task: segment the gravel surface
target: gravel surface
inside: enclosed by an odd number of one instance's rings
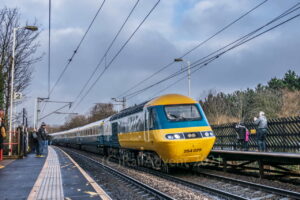
[[[276,200],[282,199],[283,198],[276,195],[269,194],[268,192],[266,192],[259,191],[256,189],[251,189],[244,186],[240,186],[233,183],[226,183],[226,181],[221,181],[216,179],[197,176],[198,175],[193,175],[185,173],[179,174],[181,173],[176,173],[176,175],[173,175],[184,180],[202,185],[209,186],[207,187],[218,189],[236,195],[249,199],[256,199],[265,200],[269,199]]]
[[[139,170],[132,169],[114,162],[111,162],[107,159],[95,154],[90,153],[76,150],[72,149],[74,151],[94,159],[121,172],[162,192],[167,194],[176,199],[218,199],[217,197],[213,197],[208,194],[202,193],[198,191],[188,187],[167,180],[151,174],[147,172],[143,172]],[[266,192],[260,191],[256,189],[245,188],[245,186],[240,186],[212,178],[205,177],[197,175],[196,172],[191,172],[185,169],[177,169],[173,175],[174,176],[183,179],[187,181],[206,186],[213,188],[220,189],[229,193],[245,197],[251,199],[263,199],[261,200],[270,199],[275,200],[283,198],[276,195],[270,194]],[[220,171],[211,170],[207,169],[198,168],[194,170],[205,173],[219,175],[231,178],[270,186],[294,191],[299,192],[299,187],[291,184],[286,184],[279,182],[251,177],[233,174]],[[102,176],[102,174],[96,176]]]
[[[219,175],[231,178],[242,180],[259,184],[266,185],[283,189],[288,190],[294,191],[296,192],[300,192],[300,187],[292,184],[284,183],[283,183],[279,181],[270,180],[266,179],[262,179],[248,176],[239,175],[231,173],[224,172],[222,171],[212,170],[201,168],[199,168],[194,171],[197,171],[206,173]]]
[[[111,162],[97,155],[85,152],[72,149],[74,151],[87,156],[107,165],[129,176],[162,192],[167,194],[176,199],[185,200],[202,200],[219,199],[215,197],[212,197],[208,194],[204,194],[187,187],[183,186],[156,176],[147,173],[132,169],[126,167],[113,162]],[[96,170],[93,168],[88,170],[88,166],[93,164],[86,164],[88,161],[81,158],[75,154],[73,154],[67,149],[63,148],[74,160],[79,161],[80,165],[84,165],[88,172]],[[101,173],[97,173],[93,175],[98,177],[97,182],[103,183],[103,180],[101,180],[101,177],[106,174]],[[113,183],[107,182],[106,187]],[[137,198],[132,198],[135,199]]]

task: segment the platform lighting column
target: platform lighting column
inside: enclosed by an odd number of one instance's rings
[[[190,65],[190,61],[185,61],[181,58],[175,58],[174,61],[177,62],[186,62],[188,71],[188,96],[191,97],[191,80]]]
[[[35,26],[26,26],[24,27],[19,27],[13,28],[13,37],[12,54],[12,59],[11,76],[10,101],[10,110],[9,127],[9,156],[11,156],[12,152],[12,127],[13,109],[14,89],[14,78],[15,58],[16,34],[17,30],[22,29],[24,29],[23,28],[28,30],[35,31],[39,29]]]

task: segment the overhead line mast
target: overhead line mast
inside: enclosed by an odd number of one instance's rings
[[[50,76],[51,70],[50,72],[51,62],[51,0],[49,0],[49,30],[48,34],[49,32],[48,39],[48,98],[50,98]]]
[[[51,0],[49,0],[49,42],[48,67],[48,97],[46,98],[39,98],[42,99],[49,99],[55,88],[56,87],[66,71],[70,65],[79,49],[84,40],[98,15],[102,9],[106,0],[103,0],[99,8],[94,16],[87,29],[85,33],[78,44],[72,55],[68,60],[67,64],[65,65],[63,70],[60,74],[58,78],[51,89],[50,88],[50,39],[51,17]],[[45,103],[41,113],[43,113],[45,109],[47,104]],[[36,102],[40,103],[39,101]],[[39,106],[38,104],[37,106]]]

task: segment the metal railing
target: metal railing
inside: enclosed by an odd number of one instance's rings
[[[283,152],[300,153],[300,116],[293,117],[270,119],[268,121],[268,132],[266,138],[267,151],[274,152]],[[230,124],[216,125],[212,125],[212,128],[217,138],[213,149],[222,149],[227,150],[231,149],[233,150],[242,148],[237,144],[237,134],[234,128],[237,123],[228,123]],[[257,148],[256,134],[250,134],[250,139],[248,143],[249,145],[249,150],[256,150]],[[245,122],[245,126],[251,131],[257,127],[251,122]]]

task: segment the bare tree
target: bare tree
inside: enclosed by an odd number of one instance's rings
[[[113,104],[108,103],[97,103],[99,104],[95,104],[91,109],[90,113],[89,122],[92,122],[100,120],[108,117],[116,113],[116,112],[113,108]]]
[[[6,7],[0,10],[0,109],[4,109],[6,117],[7,115],[9,106],[10,98],[10,91],[12,54],[13,32],[14,28],[26,26],[27,22],[21,25],[20,22],[20,17],[19,10],[15,8],[14,9],[6,8]],[[35,54],[40,44],[36,41],[40,32],[35,32],[29,31],[25,29],[18,29],[16,34],[15,57],[15,72],[14,87],[14,91],[18,92],[22,92],[29,86],[32,76],[33,69],[32,65],[41,59],[41,56]],[[35,25],[38,23],[35,21],[29,25]]]
[[[78,127],[88,124],[88,122],[87,118],[83,115],[78,115],[74,116],[69,116],[69,117],[63,126],[61,126],[61,130],[67,130]]]

